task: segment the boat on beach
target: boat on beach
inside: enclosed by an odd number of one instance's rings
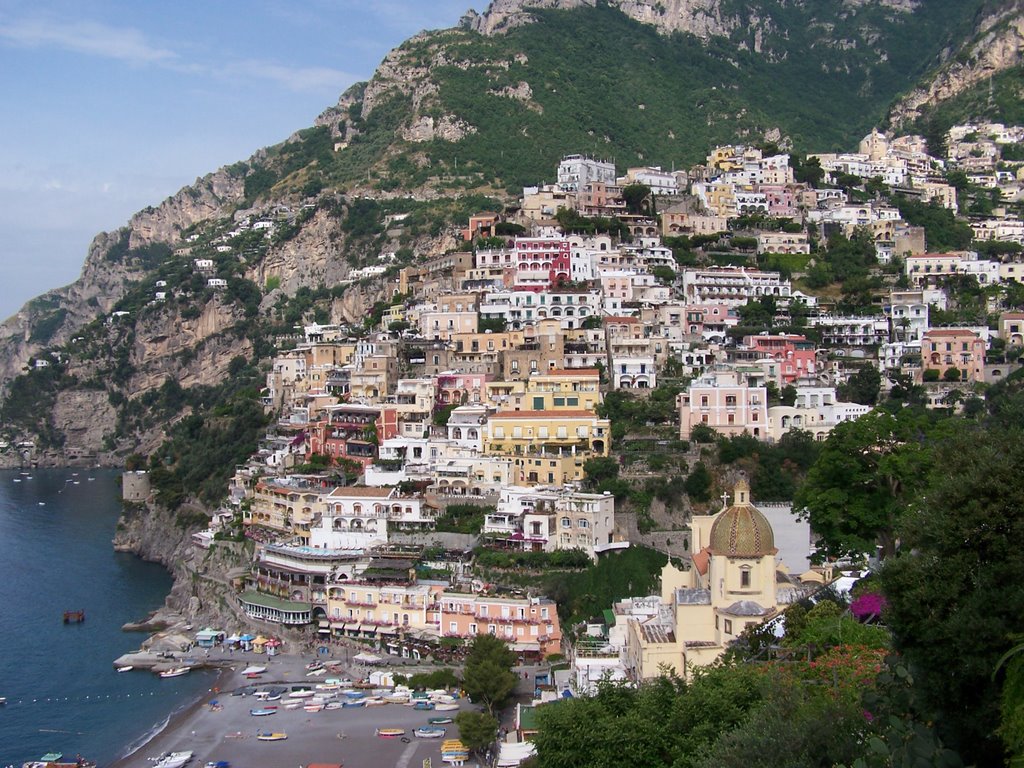
[[[258,708],[250,709],[249,713],[252,716],[266,716],[273,715],[277,713],[276,707],[267,707],[265,708]]]
[[[192,751],[180,751],[176,752],[168,752],[158,758],[149,758],[155,762],[152,768],[180,768],[190,761],[193,755]]]
[[[185,666],[174,667],[161,671],[158,673],[161,678],[170,678],[182,676],[190,672],[192,668]]]
[[[433,709],[437,711],[453,711],[459,709],[459,705],[453,702],[451,703],[442,703],[444,702],[434,705]]]
[[[453,718],[446,716],[441,716],[439,717],[432,717],[428,719],[428,724],[434,725],[449,724],[453,722]]]
[[[442,738],[446,733],[446,729],[439,726],[422,726],[414,730],[414,735],[419,738],[429,739]]]
[[[242,670],[241,674],[247,677],[251,675],[258,675],[266,672],[267,668],[265,666],[251,665]]]
[[[399,728],[379,728],[375,730],[375,735],[381,738],[392,739],[400,737],[405,734],[405,729]]]
[[[287,739],[287,734],[284,732],[257,732],[256,739],[260,741],[279,741]]]
[[[310,689],[300,689],[291,691],[288,695],[289,698],[295,699],[310,698],[315,695],[314,691]]]

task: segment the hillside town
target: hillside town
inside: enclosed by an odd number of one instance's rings
[[[260,400],[274,423],[249,461],[235,469],[228,502],[194,541],[201,550],[220,537],[243,536],[255,542],[255,561],[235,578],[239,610],[261,625],[302,630],[321,643],[353,640],[394,656],[443,658],[467,640],[484,633],[503,638],[525,663],[564,655],[569,662],[537,700],[592,693],[601,680],[640,682],[670,671],[684,678],[720,657],[748,627],[769,624],[787,608],[863,563],[813,559],[813,532],[791,514],[791,503],[760,505],[743,473],[721,477],[722,498],[688,506],[688,522],[658,540],[622,494],[596,488],[597,468],[657,475],[653,456],[676,452],[693,467],[708,436],[747,436],[771,446],[797,431],[823,442],[837,425],[863,417],[890,387],[919,387],[927,407],[961,410],[1019,367],[1024,318],[1010,299],[1024,282],[1024,223],[1005,208],[1021,200],[1024,166],[1012,150],[1024,143],[1024,127],[961,125],[948,132],[946,157],[930,156],[923,138],[870,133],[855,153],[809,155],[800,163],[777,147],[715,146],[701,165],[678,171],[636,166],[620,176],[614,163],[568,154],[554,171],[556,183],[531,186],[503,213],[480,211],[464,223],[460,248],[414,263],[399,263],[392,252],[350,274],[350,282],[386,280],[393,297],[377,305],[361,326],[304,321],[279,342]],[[631,595],[580,625],[562,626],[556,601],[526,586],[502,584],[480,553],[535,557],[536,566],[584,566],[641,543],[670,555],[655,593]],[[903,218],[896,196],[923,209],[956,214],[970,226],[970,242],[953,250],[930,242],[928,227]],[[668,393],[672,419],[619,431],[609,395],[624,392],[639,403]],[[224,254],[302,218],[301,211],[240,220],[210,244]],[[850,290],[828,252],[854,243],[867,258],[860,287]],[[965,295],[979,295],[996,325],[957,322]],[[142,502],[151,490],[144,471],[130,474],[125,498]],[[219,291],[212,258],[195,258],[194,272]],[[628,466],[622,451],[638,441],[647,456]],[[167,285],[158,285],[153,301],[168,300]]]

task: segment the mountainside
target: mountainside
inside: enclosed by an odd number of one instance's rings
[[[139,212],[123,229],[95,238],[78,282],[35,299],[0,327],[0,386],[7,394],[0,412],[5,440],[36,436],[47,461],[113,459],[138,448],[149,454],[177,429],[193,428],[215,410],[226,435],[236,426],[250,437],[261,428],[242,404],[260,385],[258,365],[302,320],[360,323],[396,285],[388,280],[401,265],[455,247],[454,226],[481,209],[498,209],[524,185],[550,180],[563,153],[583,152],[615,160],[620,169],[637,164],[683,167],[701,160],[714,143],[771,140],[804,151],[847,149],[897,105],[892,120],[908,122],[962,98],[967,110],[986,70],[1003,99],[991,111],[1019,108],[1021,0],[823,0],[819,2],[712,0],[497,0],[485,14],[467,14],[458,28],[418,34],[387,55],[370,81],[351,87],[309,127],[247,159],[204,177],[154,208]],[[384,278],[344,283],[353,269],[378,263],[384,253],[395,255]],[[240,223],[259,220],[272,229],[240,231]],[[198,257],[214,265],[201,275],[193,264]]]

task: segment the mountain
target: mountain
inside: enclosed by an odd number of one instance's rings
[[[236,416],[252,434],[251,414],[239,404],[260,386],[258,365],[303,318],[360,323],[395,285],[383,279],[342,284],[352,271],[394,252],[396,266],[455,247],[454,226],[478,210],[499,208],[528,185],[551,179],[562,154],[581,151],[614,160],[620,168],[638,164],[684,167],[701,160],[715,143],[773,141],[801,152],[845,149],[878,124],[934,125],[986,103],[991,118],[1020,111],[1021,0],[532,0],[496,0],[484,14],[468,13],[456,28],[418,34],[387,55],[370,81],[351,87],[307,129],[198,180],[161,204],[138,213],[119,231],[99,234],[90,247],[79,281],[35,299],[0,327],[1,438],[37,437],[52,463],[78,458],[113,460],[131,450],[155,451],[165,439],[216,409],[226,431]],[[194,258],[209,259],[225,290],[212,289],[193,267]],[[243,220],[272,222],[271,238],[237,229]]]

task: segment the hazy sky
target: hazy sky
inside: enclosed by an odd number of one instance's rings
[[[124,225],[136,210],[158,203],[198,177],[286,138],[296,130],[306,127],[352,83],[368,79],[386,52],[420,30],[452,27],[469,7],[485,8],[485,0],[180,0],[170,3],[141,0],[0,0],[0,318],[13,314],[29,298],[76,280],[94,234]]]

